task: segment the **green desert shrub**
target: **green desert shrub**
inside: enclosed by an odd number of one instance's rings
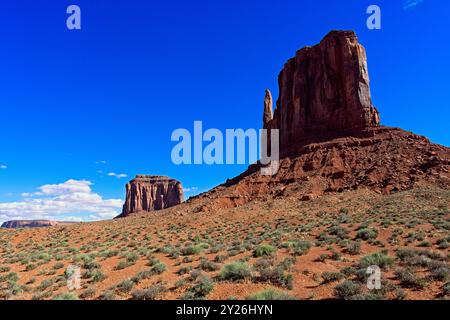
[[[42,291],[46,290],[47,289],[53,285],[54,284],[54,280],[52,279],[45,279],[38,285],[37,290]]]
[[[323,283],[328,283],[341,280],[342,279],[346,276],[340,272],[323,272],[321,276],[323,280]]]
[[[348,243],[345,249],[345,252],[352,255],[356,255],[360,254],[361,250],[361,243],[357,241],[353,241],[349,243]]]
[[[11,269],[9,266],[0,266],[0,273],[9,272]]]
[[[183,266],[185,267],[181,267],[177,272],[178,275],[183,275],[188,273],[192,271],[193,267],[191,266]]]
[[[419,247],[430,247],[433,245],[428,241],[423,241],[419,243],[418,246]]]
[[[446,295],[450,295],[450,282],[448,282],[444,284],[442,288],[443,294]]]
[[[259,271],[259,280],[262,281],[268,281],[272,283],[272,284],[279,285],[286,288],[291,289],[293,288],[293,276],[290,274],[286,274],[284,268],[279,266],[275,266],[277,267],[271,267],[261,268]]]
[[[223,280],[228,280],[235,281],[240,280],[251,277],[251,271],[249,266],[244,262],[233,262],[229,264],[224,265],[219,274],[219,278]]]
[[[137,273],[131,280],[137,284],[138,283],[145,279],[147,279],[151,278],[154,274],[151,270],[145,270]]]
[[[274,260],[269,258],[262,258],[255,261],[255,263],[253,265],[254,270],[259,271],[269,268],[273,266],[274,266]]]
[[[180,288],[186,285],[187,284],[187,280],[183,278],[180,279],[175,282],[175,288]]]
[[[202,275],[203,274],[201,270],[199,269],[194,269],[190,272],[189,279],[192,281],[194,281],[198,279],[198,277]]]
[[[115,270],[121,270],[126,268],[130,266],[130,265],[131,264],[126,261],[121,261],[116,265]]]
[[[36,293],[32,295],[31,300],[43,300],[51,297],[52,293],[53,292],[47,291],[43,291],[45,292],[36,292]]]
[[[2,275],[0,275],[0,284],[1,282],[10,281],[17,282],[19,279],[19,277],[17,273],[13,272],[9,272],[9,273]]]
[[[295,256],[293,257],[287,257],[281,261],[282,262],[278,265],[281,267],[285,270],[290,270],[291,268],[295,263],[297,258]]]
[[[349,237],[349,230],[346,229],[340,226],[336,226],[335,224],[335,226],[331,226],[328,230],[328,234],[335,236],[340,239],[345,239]]]
[[[357,232],[356,237],[358,239],[367,240],[371,240],[376,239],[378,235],[378,231],[376,229],[370,228],[363,228]]]
[[[101,266],[98,262],[94,261],[88,261],[83,264],[83,268],[89,270],[100,269],[101,267]]]
[[[57,262],[53,267],[54,270],[58,270],[64,268],[64,263],[60,262]]]
[[[111,290],[107,290],[103,292],[99,297],[100,300],[115,300],[115,293]]]
[[[130,253],[129,253],[125,256],[127,263],[132,264],[136,263],[139,258],[139,257],[136,253],[132,252]]]
[[[140,290],[136,290],[131,293],[133,301],[134,300],[154,300],[158,297],[157,296],[167,291],[167,289],[164,285],[160,284],[156,284],[146,289]]]
[[[293,243],[292,248],[294,254],[298,256],[304,255],[309,252],[310,249],[312,245],[311,244],[309,241],[301,240]]]
[[[292,296],[284,292],[270,288],[248,295],[247,300],[297,300]]]
[[[253,253],[254,257],[270,256],[276,252],[276,248],[268,244],[262,244],[257,247],[256,248]]]
[[[124,280],[116,286],[116,288],[119,292],[126,293],[130,292],[132,288],[133,288],[135,284],[133,281],[129,280]]]
[[[105,278],[106,280],[106,276],[102,271],[98,270],[93,270],[91,274],[91,279],[93,283],[95,283],[102,282]]]
[[[356,269],[354,267],[350,266],[345,266],[347,267],[343,267],[340,271],[340,273],[344,274],[347,278],[348,277],[355,274],[356,273]]]
[[[430,275],[432,279],[440,281],[445,281],[449,279],[450,271],[450,270],[449,266],[445,264],[440,264],[442,265],[438,265],[430,270]]]
[[[184,256],[190,255],[194,255],[198,254],[202,252],[204,248],[204,246],[200,244],[196,245],[191,245],[181,248],[180,253]]]
[[[413,271],[407,268],[404,268],[396,270],[395,274],[397,278],[402,286],[410,288],[421,289],[425,287],[426,283],[425,279],[421,278],[420,278],[413,273]]]
[[[321,254],[314,260],[317,262],[323,262],[330,257],[329,254],[325,253]]]
[[[388,256],[387,251],[382,251],[364,257],[360,259],[359,264],[358,264],[360,268],[367,268],[367,267],[375,265],[382,269],[386,269],[393,265],[394,261],[393,257]]]
[[[156,264],[151,268],[153,269],[151,269],[154,274],[160,274],[167,270],[167,268],[165,264],[161,262],[160,262]]]
[[[219,263],[223,263],[227,258],[227,256],[225,255],[216,255],[214,258],[214,262]]]
[[[94,297],[96,293],[96,290],[93,288],[89,288],[83,291],[79,294],[79,298],[84,299],[86,299]]]
[[[350,280],[346,280],[340,284],[337,285],[334,289],[334,294],[336,298],[341,299],[347,300],[361,293],[361,285],[358,283]]]
[[[203,258],[200,262],[199,267],[201,270],[206,271],[215,271],[219,269],[220,267],[218,264],[208,260],[204,259]]]
[[[54,300],[78,300],[78,296],[73,293],[61,293],[63,294],[59,294],[52,299]]]
[[[197,280],[195,285],[191,287],[188,291],[191,293],[191,297],[195,298],[196,299],[202,299],[208,295],[209,293],[213,291],[214,285],[213,281],[209,278],[205,276],[200,276]]]

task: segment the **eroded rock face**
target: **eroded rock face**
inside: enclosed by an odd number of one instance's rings
[[[296,56],[287,62],[279,75],[279,95],[272,121],[266,121],[268,114],[265,104],[263,127],[280,129],[280,150],[286,150],[291,146],[311,137],[323,134],[356,131],[380,125],[380,118],[377,110],[373,105],[371,99],[365,49],[360,45],[354,31],[331,31],[319,44],[312,47],[306,47],[296,52]]]
[[[360,189],[381,194],[386,194],[431,185],[446,189],[450,188],[450,148],[432,143],[425,137],[397,128],[380,126],[380,115],[371,100],[365,50],[358,42],[355,33],[348,31],[331,31],[318,45],[299,50],[294,58],[288,61],[279,75],[279,96],[276,109],[272,117],[272,97],[269,90],[265,92],[263,115],[263,130],[280,129],[280,156],[279,169],[274,176],[261,175],[262,163],[252,164],[245,172],[210,191],[188,200],[196,204],[196,212],[213,212],[221,209],[241,206],[248,203],[293,196],[300,201],[308,201],[329,193],[336,193]],[[270,145],[270,133],[268,139],[268,149]]]
[[[163,176],[141,175],[137,175],[135,179],[131,180],[126,186],[126,198],[122,213],[119,217],[124,217],[136,212],[145,211],[151,211],[165,209],[182,203],[184,199],[182,184],[177,180]]]
[[[326,194],[362,189],[380,194],[386,194],[431,185],[446,189],[450,189],[450,148],[432,143],[425,137],[397,128],[380,126],[365,129],[356,134],[328,139],[299,146],[294,155],[280,159],[280,168],[275,176],[260,175],[261,164],[253,164],[245,172],[210,191],[188,201],[197,199],[199,212],[213,212],[220,209],[241,206],[252,201],[265,201],[272,198],[282,198],[288,195],[295,195],[299,201],[308,201]]]

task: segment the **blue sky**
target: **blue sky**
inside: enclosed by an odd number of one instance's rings
[[[209,166],[205,165],[177,166],[171,163],[170,152],[175,143],[170,141],[171,132],[178,127],[192,130],[194,120],[202,120],[204,128],[260,128],[264,88],[270,88],[277,97],[277,76],[283,65],[300,47],[316,44],[331,29],[354,29],[367,52],[373,102],[380,109],[383,124],[401,127],[429,137],[434,142],[450,146],[448,131],[449,103],[450,2],[445,0],[333,1],[234,1],[110,1],[102,0],[42,1],[16,0],[2,3],[0,14],[0,36],[2,40],[0,83],[0,221],[12,218],[98,219],[108,217],[119,211],[124,195],[124,184],[136,174],[164,174],[181,180],[188,191],[187,196],[206,190],[245,170],[246,165]],[[71,31],[66,28],[66,8],[71,4],[79,5],[82,13],[82,30]],[[366,29],[366,8],[373,3],[379,5],[382,13],[382,30]]]

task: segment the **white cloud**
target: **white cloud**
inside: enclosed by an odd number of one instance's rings
[[[403,6],[404,10],[414,9],[416,6],[423,2],[423,0],[405,0]]]
[[[76,194],[79,193],[90,193],[91,189],[92,182],[85,180],[75,180],[71,179],[61,184],[50,184],[44,185],[38,188],[41,191],[36,193],[36,195],[62,195],[70,193]]]
[[[95,164],[105,164],[108,162],[104,160],[100,160],[102,161],[96,161]]]
[[[1,166],[0,164],[0,169],[7,169],[7,166],[3,164]]]
[[[126,178],[127,176],[127,174],[117,174],[113,172],[109,172],[108,175],[109,176],[119,178],[117,179]]]
[[[198,188],[196,187],[185,187],[187,188],[183,188],[183,191],[187,193],[192,192],[194,192],[198,190]]]
[[[91,220],[109,219],[119,214],[122,206],[122,199],[104,199],[98,194],[93,192],[91,188],[92,182],[85,180],[75,180],[71,179],[63,183],[57,184],[49,184],[39,187],[37,192],[33,193],[22,193],[24,199],[14,202],[6,202],[0,203],[0,222],[8,220],[25,219],[40,219],[59,220],[80,221],[84,215]]]

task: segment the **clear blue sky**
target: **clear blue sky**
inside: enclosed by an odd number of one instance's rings
[[[36,217],[39,204],[46,208],[56,204],[60,209],[52,208],[50,218],[91,218],[112,216],[107,211],[112,207],[118,208],[118,200],[124,198],[124,184],[136,174],[164,174],[181,180],[186,187],[204,191],[243,171],[247,166],[177,166],[171,163],[170,153],[174,143],[169,140],[175,128],[192,128],[194,120],[202,120],[206,128],[260,128],[264,88],[270,88],[277,97],[277,76],[283,65],[300,47],[316,44],[331,29],[354,29],[367,51],[373,101],[380,110],[383,124],[401,127],[427,136],[435,142],[449,146],[450,93],[450,2],[446,0],[385,0],[245,1],[229,0],[181,1],[31,0],[2,1],[0,13],[0,35],[2,46],[0,53],[0,175],[0,221],[13,217]],[[80,5],[82,13],[82,31],[69,31],[66,27],[66,7],[71,4]],[[382,29],[371,31],[366,28],[366,8],[371,4],[380,5],[382,12]],[[66,196],[83,209],[77,212],[60,198]],[[126,178],[117,178],[107,173],[126,174]],[[104,210],[91,209],[97,205],[106,206]],[[105,204],[108,199],[116,199],[114,203]],[[83,207],[85,197],[89,205]]]

